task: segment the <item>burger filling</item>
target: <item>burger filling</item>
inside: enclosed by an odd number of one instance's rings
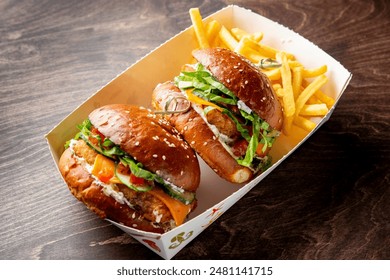
[[[247,167],[256,172],[260,170],[264,171],[270,166],[271,160],[268,151],[269,151],[280,132],[274,129],[264,120],[263,120],[255,113],[243,102],[236,97],[234,93],[214,78],[210,72],[201,64],[199,63],[186,68],[186,71],[182,71],[179,76],[175,77],[175,85],[182,90],[192,104],[193,107],[210,127],[214,134],[225,148],[236,160],[239,164]]]

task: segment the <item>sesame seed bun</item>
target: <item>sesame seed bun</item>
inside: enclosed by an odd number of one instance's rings
[[[116,104],[100,107],[89,114],[89,119],[95,128],[106,137],[139,162],[148,170],[155,173],[164,179],[181,188],[187,191],[196,191],[199,185],[200,179],[200,170],[198,161],[194,152],[171,125],[164,119],[154,114],[150,111],[144,108],[132,105]]]
[[[208,69],[216,79],[227,87],[231,91],[252,110],[273,128],[280,131],[283,123],[283,116],[282,107],[278,100],[276,95],[267,76],[240,55],[224,48],[211,48],[209,49],[201,49],[191,52],[195,59]]]

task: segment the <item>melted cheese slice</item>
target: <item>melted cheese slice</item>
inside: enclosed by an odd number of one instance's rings
[[[164,203],[170,211],[173,218],[177,226],[181,225],[183,223],[191,209],[191,205],[186,205],[179,201],[173,198],[167,194],[160,188],[154,188],[147,192],[155,197]],[[102,155],[98,154],[95,160],[92,170],[91,174],[110,183],[114,183],[123,184],[115,175],[115,163],[110,159]]]
[[[167,207],[170,211],[172,216],[174,219],[177,226],[182,225],[185,220],[187,216],[191,209],[191,203],[190,205],[186,205],[179,201],[173,198],[164,192],[162,189],[158,188],[154,188],[148,192],[163,202]]]
[[[215,108],[220,111],[224,110],[223,109],[217,105],[213,103],[203,99],[199,97],[192,93],[192,90],[186,90],[185,92],[188,100],[191,102],[198,104],[198,105],[202,105],[211,106]]]

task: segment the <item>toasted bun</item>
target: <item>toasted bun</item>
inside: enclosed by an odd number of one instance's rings
[[[264,120],[272,127],[280,131],[283,123],[283,115],[282,108],[267,76],[255,67],[243,57],[227,49],[221,48],[212,48],[210,49],[201,49],[191,52],[195,59],[208,69],[217,80],[222,83],[252,110]]]
[[[220,142],[214,135],[210,128],[198,113],[194,109],[190,108],[186,113],[167,115],[167,118],[174,127],[182,134],[184,138],[190,145],[203,159],[219,176],[233,183],[242,183],[249,180],[253,175],[251,170],[238,164],[234,158],[229,154]],[[180,97],[184,96],[179,89],[171,82],[166,82],[166,83],[158,85],[155,89],[152,96],[152,105],[158,110],[163,110],[168,99],[172,97]],[[184,99],[177,99],[177,110],[188,107]]]
[[[138,161],[143,164],[146,169],[157,174],[166,180],[188,191],[194,191],[198,188],[200,180],[200,167],[196,156],[194,152],[166,120],[152,113],[148,110],[137,106],[129,105],[116,104],[114,105],[108,105],[97,109],[90,113],[89,118],[92,124],[104,135],[126,152]]]
[[[96,213],[99,217],[104,219],[106,218],[140,230],[161,233],[167,231],[163,228],[152,224],[149,220],[143,219],[141,215],[125,204],[118,203],[113,197],[105,195],[102,191],[102,187],[97,183],[89,173],[77,160],[69,148],[61,155],[59,162],[59,169],[72,194],[79,200],[83,202],[89,209]]]

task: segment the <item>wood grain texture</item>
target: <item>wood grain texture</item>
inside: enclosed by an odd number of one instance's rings
[[[99,219],[71,196],[55,168],[43,136],[77,106],[128,66],[178,32],[190,25],[188,9],[197,5],[206,16],[233,2],[227,1],[28,1],[2,0],[0,4],[0,197],[0,259],[160,259],[157,255],[115,227]],[[389,84],[390,72],[388,67],[390,48],[390,2],[385,0],[287,1],[242,1],[234,3],[252,10],[292,29],[313,42],[341,62],[354,76],[331,118],[298,150],[205,231],[176,255],[174,259],[390,259],[390,192],[389,188],[390,128]]]

